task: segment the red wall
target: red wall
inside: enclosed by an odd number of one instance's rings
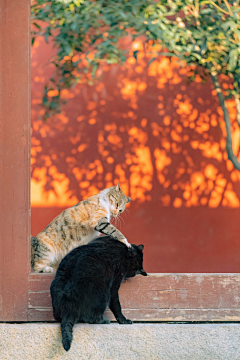
[[[69,99],[61,114],[50,119],[45,123],[40,119],[43,112],[40,106],[42,89],[52,71],[51,66],[47,65],[49,57],[53,52],[50,46],[45,44],[42,39],[37,39],[32,52],[32,234],[36,235],[40,231],[62,210],[95,193],[120,181],[125,193],[133,199],[128,209],[122,216],[123,220],[118,227],[132,243],[144,243],[145,269],[149,272],[240,272],[239,206],[240,194],[240,176],[227,159],[224,151],[225,145],[222,135],[225,131],[221,110],[211,84],[202,85],[199,79],[191,85],[186,84],[188,70],[162,57],[147,66],[149,60],[140,52],[137,63],[130,55],[126,66],[103,67],[102,80],[93,86],[81,85],[63,95]],[[234,151],[238,152],[240,132],[237,124],[233,122]],[[229,100],[228,105],[230,111],[231,119],[235,119],[235,103]],[[228,87],[223,78],[223,88]]]

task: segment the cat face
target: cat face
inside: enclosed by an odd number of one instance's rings
[[[110,206],[111,215],[114,217],[116,217],[124,211],[127,203],[131,202],[131,198],[124,195],[124,194],[119,184],[115,187],[111,188],[108,195]]]
[[[144,245],[136,245],[132,244],[131,248],[129,248],[130,262],[129,270],[126,277],[132,277],[138,274],[145,276],[147,276],[147,274],[143,268],[143,251]]]

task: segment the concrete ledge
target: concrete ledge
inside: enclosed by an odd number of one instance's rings
[[[34,323],[18,324],[6,324],[0,323],[0,360],[20,360],[49,359],[58,360],[62,359],[71,360],[75,359],[112,360],[198,360],[206,359],[211,360],[240,360],[240,324],[144,324],[122,325],[115,324],[105,325],[91,325],[79,324],[74,327],[74,336],[72,346],[67,354],[62,347],[61,340],[60,328],[59,324]]]

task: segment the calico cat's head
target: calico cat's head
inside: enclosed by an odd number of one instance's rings
[[[124,194],[119,184],[115,187],[115,186],[110,188],[108,192],[108,198],[110,206],[111,215],[114,217],[116,217],[124,211],[127,203],[131,202],[131,198],[124,195]]]
[[[128,259],[129,257],[128,271],[126,275],[126,277],[132,277],[138,274],[145,276],[147,276],[147,274],[143,268],[143,251],[144,245],[136,245],[132,244],[131,246],[132,247],[128,249]]]

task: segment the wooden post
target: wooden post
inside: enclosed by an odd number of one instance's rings
[[[0,219],[0,321],[26,321],[27,317],[28,276],[30,265],[30,249],[29,245],[30,229],[30,76],[30,0],[0,0],[0,7],[0,210],[1,214]]]

